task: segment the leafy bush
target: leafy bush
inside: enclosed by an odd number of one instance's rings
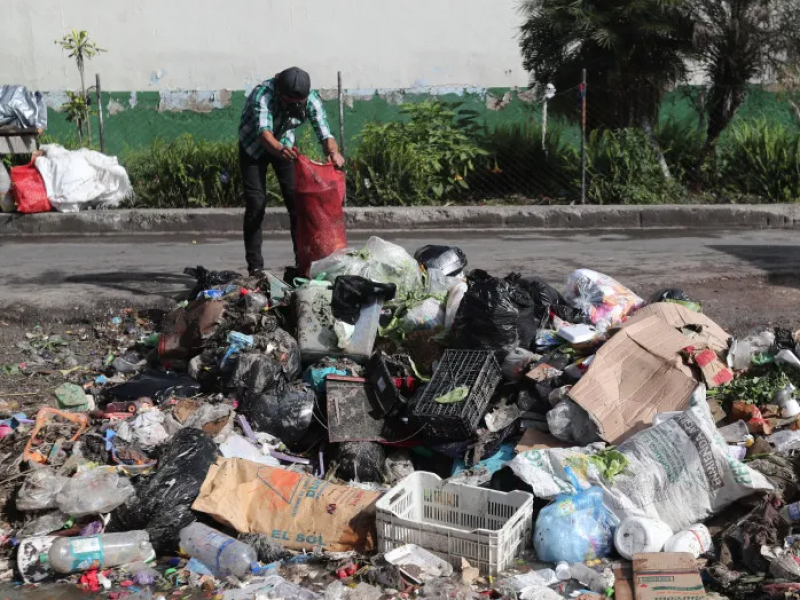
[[[596,130],[591,133],[587,146],[587,198],[598,204],[647,204],[666,203],[674,201],[683,193],[680,185],[666,180],[643,132],[637,129],[627,128],[616,130]]]
[[[447,199],[468,188],[467,179],[476,168],[478,160],[487,154],[475,141],[474,111],[457,111],[458,105],[434,101],[403,105],[401,112],[406,120],[387,123],[371,123],[366,125],[358,137],[359,143],[350,161],[350,194],[357,203],[380,205],[428,204]]]
[[[196,140],[188,134],[171,141],[157,140],[148,147],[126,152],[123,162],[128,171],[136,196],[133,202],[138,206],[151,208],[243,206],[242,185],[238,159],[238,145],[236,141],[226,142],[213,142]],[[268,198],[278,205],[281,198],[276,178],[270,168],[267,178],[267,188]]]
[[[699,175],[696,171],[698,165],[702,160],[705,142],[705,131],[698,127],[697,122],[688,119],[680,120],[671,118],[659,124],[655,134],[673,176],[678,180],[688,184],[697,184]],[[710,174],[706,174],[701,180],[706,180]]]
[[[800,200],[800,136],[779,125],[770,124],[765,121],[745,122],[737,123],[732,129],[731,134],[724,147],[721,170],[721,178],[726,187],[745,194],[754,194],[765,198],[771,202],[790,202]]]
[[[475,183],[470,187],[486,194],[507,196],[513,195],[554,198],[574,196],[574,179],[579,176],[580,159],[577,149],[564,139],[563,126],[556,124],[547,129],[543,145],[541,125],[524,122],[519,124],[498,127],[489,134],[484,144],[490,155],[485,173],[481,172],[474,174]]]

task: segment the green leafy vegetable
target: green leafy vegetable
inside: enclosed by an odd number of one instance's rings
[[[460,386],[442,395],[435,398],[435,402],[443,404],[447,404],[460,402],[466,399],[469,394],[470,388],[466,386]]]
[[[609,483],[613,484],[613,478],[622,473],[627,469],[629,462],[626,456],[612,446],[609,447],[590,457],[589,461],[597,468],[599,472]]]

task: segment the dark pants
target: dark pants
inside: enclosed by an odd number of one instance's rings
[[[297,260],[297,250],[295,237],[296,221],[294,206],[294,163],[266,154],[257,159],[252,157],[239,145],[239,159],[246,205],[243,224],[245,252],[248,270],[263,268],[262,241],[262,223],[264,218],[267,199],[265,186],[268,166],[272,165],[278,180],[282,196],[289,215],[292,240],[295,256],[295,264]]]

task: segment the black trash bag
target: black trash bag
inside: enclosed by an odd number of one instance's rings
[[[229,387],[236,389],[241,396],[254,396],[267,392],[280,392],[287,386],[287,380],[281,364],[269,355],[255,353],[239,354],[228,382]]]
[[[428,270],[433,269],[437,269],[443,272],[445,276],[452,276],[462,272],[466,267],[468,263],[467,258],[463,251],[458,247],[442,245],[427,245],[418,249],[414,255],[415,260],[422,265]]]
[[[690,298],[683,289],[675,288],[667,288],[654,293],[650,301],[651,303],[664,302],[669,300],[683,302],[691,302]]]
[[[545,328],[549,322],[551,310],[560,318],[571,323],[577,323],[583,320],[580,310],[569,306],[562,294],[539,277],[524,277],[512,272],[506,279],[527,291],[533,302],[536,309],[534,315],[538,328]]]
[[[277,327],[268,333],[262,333],[255,336],[254,341],[254,348],[261,351],[268,351],[273,358],[280,364],[283,372],[287,381],[292,381],[298,378],[301,373],[301,356],[298,343],[296,339],[281,327]]]
[[[348,275],[341,275],[336,277],[333,288],[331,306],[333,316],[338,320],[353,324],[357,321],[363,306],[371,303],[377,299],[387,302],[393,299],[396,293],[396,284],[392,283],[387,284],[375,282],[360,276]]]
[[[348,481],[383,483],[385,479],[386,467],[386,455],[382,445],[375,442],[343,442],[331,446],[330,468],[336,467],[336,477],[343,480]]]
[[[793,333],[790,330],[776,327],[774,331],[775,335],[775,345],[778,350],[795,350],[796,344]]]
[[[198,515],[191,510],[191,506],[198,496],[209,469],[215,462],[219,454],[217,446],[209,436],[200,430],[191,428],[183,428],[168,442],[158,448],[158,466],[155,475],[145,479],[137,486],[136,495],[113,512],[113,518],[109,525],[109,531],[146,530],[156,553],[160,555],[178,550],[180,530],[197,519]]]
[[[238,273],[233,271],[209,271],[200,265],[195,268],[185,268],[183,273],[196,279],[196,284],[189,296],[190,301],[196,299],[200,294],[203,291],[217,285],[224,285],[229,283],[242,276]]]
[[[253,430],[267,433],[278,438],[285,444],[289,446],[300,443],[308,431],[314,419],[314,410],[316,402],[316,396],[313,390],[304,384],[285,388],[282,392],[271,392],[246,396],[244,411]]]
[[[525,310],[533,307],[533,303],[528,293],[520,287],[509,281],[493,277],[481,270],[474,270],[467,279],[469,287],[460,304],[454,323],[453,332],[463,348],[495,350],[520,347],[518,326],[521,314],[527,318],[530,313]]]
[[[173,395],[185,397],[193,396],[201,392],[201,384],[188,375],[167,371],[149,370],[133,377],[124,383],[108,388],[104,393],[105,398],[114,398],[122,400],[136,400],[142,397],[148,397],[157,402],[161,402]]]

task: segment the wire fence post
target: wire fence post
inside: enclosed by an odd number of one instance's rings
[[[98,112],[99,134],[100,149],[101,153],[105,153],[104,126],[101,94],[101,84],[100,75],[96,73],[96,86],[97,108]]]
[[[580,148],[581,156],[581,204],[586,204],[586,124],[587,102],[587,72],[585,68],[582,71],[582,83],[580,88],[581,110],[581,144]]]

